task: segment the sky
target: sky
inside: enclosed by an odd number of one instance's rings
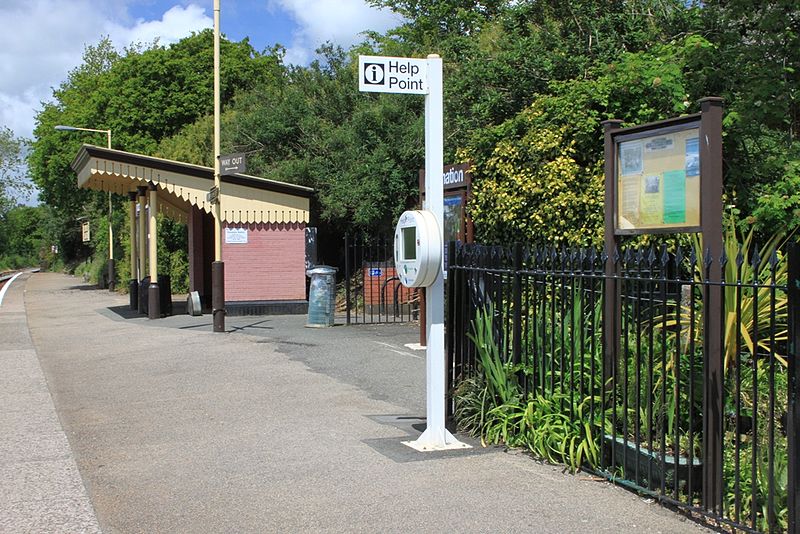
[[[43,101],[51,100],[52,90],[65,80],[70,70],[80,65],[85,46],[95,44],[104,36],[109,36],[118,49],[137,42],[149,43],[158,38],[163,45],[173,43],[195,31],[213,27],[213,0],[0,0],[0,21],[4,30],[0,33],[0,125],[10,128],[17,136],[30,138],[35,125],[35,116]],[[221,30],[230,39],[237,41],[249,36],[252,47],[260,51],[279,43],[286,48],[286,63],[306,65],[314,58],[314,50],[327,40],[346,47],[359,41],[363,30],[386,31],[402,22],[397,15],[371,7],[363,0],[221,0]],[[72,125],[90,127],[97,125]]]

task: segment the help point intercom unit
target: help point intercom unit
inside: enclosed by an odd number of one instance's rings
[[[402,284],[407,287],[427,287],[432,285],[440,271],[442,256],[442,244],[439,226],[433,213],[425,210],[411,210],[403,213],[399,219],[395,230],[394,245],[395,269]]]

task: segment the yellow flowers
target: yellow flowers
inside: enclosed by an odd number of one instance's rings
[[[508,241],[511,235],[516,239],[556,242],[564,240],[572,243],[597,244],[601,241],[603,185],[602,164],[589,169],[581,167],[575,159],[575,141],[569,137],[567,126],[552,126],[545,128],[532,128],[520,138],[506,138],[495,146],[489,158],[476,166],[476,178],[470,212],[483,237]],[[530,108],[525,115],[526,122],[541,115],[542,111]],[[461,151],[460,156],[468,156],[468,151]]]

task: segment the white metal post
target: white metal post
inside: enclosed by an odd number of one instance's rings
[[[426,429],[418,439],[406,444],[419,451],[427,451],[466,448],[470,446],[458,441],[445,427],[446,358],[445,352],[444,319],[444,284],[442,263],[439,267],[439,273],[433,284],[426,289],[426,321],[427,343],[426,359],[427,423]],[[436,53],[427,57],[428,71],[428,92],[425,97],[425,169],[426,173],[425,188],[425,208],[434,214],[439,228],[440,237],[443,244],[443,138],[443,77],[442,60]]]

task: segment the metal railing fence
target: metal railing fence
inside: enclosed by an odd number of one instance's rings
[[[344,242],[344,256],[343,277],[340,283],[338,293],[343,294],[343,309],[346,324],[400,323],[418,319],[419,309],[419,298],[416,291],[402,286],[395,272],[393,256],[393,241],[383,236],[371,237],[346,235]]]
[[[796,244],[782,250],[734,250],[729,257],[714,258],[695,249],[628,249],[607,254],[593,249],[523,247],[519,245],[510,248],[450,243],[447,306],[448,391],[454,391],[462,379],[481,373],[472,334],[476,313],[493,310],[492,329],[506,364],[516,376],[525,402],[551,398],[565,416],[593,426],[600,454],[596,472],[651,496],[739,530],[763,532],[796,531],[800,506],[797,489],[799,428],[797,354],[800,263]],[[709,354],[715,344],[707,342],[704,332],[721,330],[721,354]],[[711,268],[722,269],[722,283],[708,282]],[[713,361],[720,361],[721,372],[715,372]]]

